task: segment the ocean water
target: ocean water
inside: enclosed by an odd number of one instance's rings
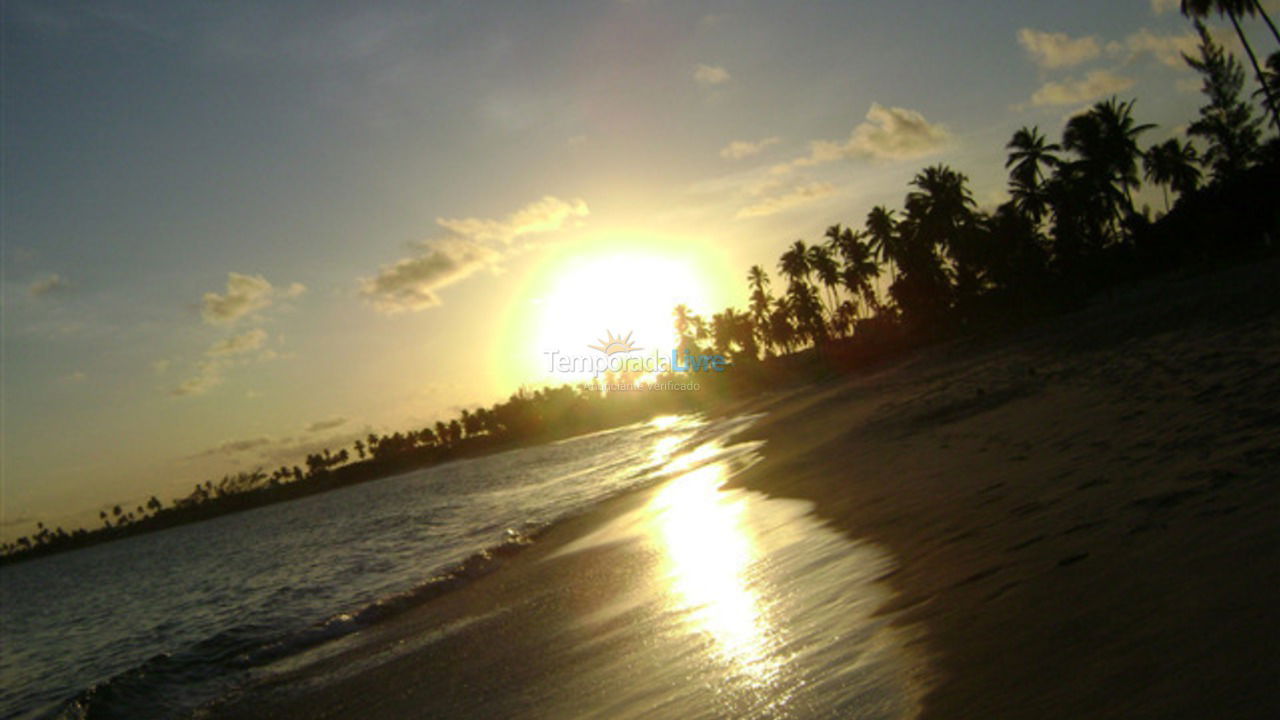
[[[756,417],[669,416],[606,432],[454,463],[187,526],[0,568],[0,718],[187,718],[269,716],[309,717],[308,693],[361,680],[358,673],[387,665],[414,674],[382,682],[381,717],[902,718],[916,714],[924,669],[909,635],[878,614],[890,593],[878,580],[894,565],[887,553],[822,525],[808,503],[723,487],[726,480],[760,459],[763,444],[734,439]],[[534,585],[514,585],[513,595],[483,593],[495,607],[467,607],[461,620],[404,633],[420,617],[405,612],[501,568],[510,556],[538,542],[539,530],[589,510],[613,495],[646,487],[583,536],[538,555]],[[332,710],[342,717],[367,717],[366,697],[359,691],[339,694],[356,705]]]
[[[667,457],[711,429],[697,417],[668,417],[583,437],[438,466],[288,502],[0,568],[0,717],[183,717],[255,676],[257,669],[379,621],[480,573],[537,529],[630,488],[654,482]]]

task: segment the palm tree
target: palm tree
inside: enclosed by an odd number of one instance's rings
[[[1132,189],[1140,184],[1138,173],[1138,161],[1143,155],[1137,144],[1137,136],[1155,126],[1148,124],[1136,125],[1132,117],[1133,102],[1120,102],[1114,97],[1091,107],[1089,111],[1072,117],[1064,130],[1062,147],[1075,153],[1079,159],[1061,166],[1055,178],[1074,188],[1054,188],[1060,193],[1064,190],[1084,193],[1083,207],[1077,209],[1091,235],[1101,239],[1101,226],[1113,222],[1113,235],[1118,238],[1125,218],[1133,213]],[[1054,210],[1061,216],[1061,207]]]
[[[1161,186],[1164,197],[1165,209],[1169,209],[1168,189],[1171,188],[1180,195],[1195,191],[1201,176],[1196,165],[1198,161],[1196,150],[1190,143],[1181,143],[1174,137],[1163,143],[1150,147],[1146,153],[1143,161],[1145,178]]]
[[[1252,16],[1260,12],[1280,42],[1280,36],[1257,0],[1182,0],[1180,8],[1183,15],[1198,22],[1213,12],[1229,18],[1237,36],[1245,49],[1255,73],[1255,77],[1263,89],[1267,108],[1275,124],[1280,128],[1280,106],[1276,104],[1275,94],[1260,66],[1254,51],[1240,25],[1239,20],[1240,16]]]
[[[1266,60],[1264,74],[1267,84],[1254,93],[1254,97],[1264,94],[1265,87],[1280,88],[1280,50],[1272,53]],[[1273,116],[1273,122],[1275,122],[1274,114]]]
[[[870,244],[869,246],[877,260],[888,262],[890,269],[890,284],[896,278],[897,268],[897,260],[901,252],[897,223],[894,217],[894,211],[881,206],[874,206],[868,214],[864,225],[868,234]]]
[[[781,255],[779,262],[779,269],[783,275],[787,277],[791,284],[808,284],[808,277],[811,270],[808,251],[805,243],[801,240],[796,240],[790,248]]]
[[[835,261],[829,248],[821,245],[814,245],[809,247],[807,253],[809,265],[818,280],[827,290],[829,303],[823,302],[825,309],[829,315],[834,313],[835,308],[838,303],[837,299],[836,290],[840,283],[840,267]]]
[[[798,335],[812,343],[815,347],[823,344],[828,338],[827,327],[824,316],[824,308],[815,288],[807,282],[793,283],[788,290],[790,301],[789,305]]]
[[[769,293],[770,280],[762,265],[752,265],[748,273],[747,279],[751,289],[750,303],[749,307],[754,326],[761,344],[766,346],[770,344],[767,329],[768,316],[772,298]]]
[[[1016,208],[1038,225],[1047,210],[1048,203],[1044,184],[1049,172],[1061,163],[1055,153],[1063,149],[1058,144],[1047,143],[1044,135],[1039,132],[1038,127],[1024,128],[1017,130],[1005,148],[1010,150],[1005,166],[1010,172],[1010,193]]]
[[[790,299],[786,297],[776,299],[773,308],[769,315],[768,332],[771,345],[782,349],[783,353],[789,353],[795,344],[796,334],[795,327],[792,323],[792,312]]]
[[[695,315],[685,304],[679,304],[673,309],[674,323],[678,339],[677,351],[682,354],[694,352],[697,347],[692,332]]]
[[[844,265],[840,274],[841,285],[856,299],[861,298],[869,307],[876,307],[878,303],[876,292],[872,280],[880,275],[879,265],[875,261],[870,244],[859,235],[846,228],[843,234]]]

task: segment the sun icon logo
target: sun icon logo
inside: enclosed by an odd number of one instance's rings
[[[611,331],[606,331],[606,338],[599,340],[600,345],[588,345],[589,348],[597,350],[609,356],[620,353],[626,353],[641,349],[631,343],[631,338],[633,333],[629,332],[625,337],[618,336],[614,336]]]

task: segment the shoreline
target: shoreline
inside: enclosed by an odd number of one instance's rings
[[[852,540],[887,548],[897,564],[877,579],[894,593],[875,613],[909,635],[926,681],[919,717],[1270,717],[1280,710],[1280,691],[1273,682],[1280,634],[1280,500],[1270,491],[1280,472],[1280,451],[1273,442],[1280,419],[1280,374],[1273,358],[1280,347],[1280,293],[1267,285],[1279,264],[1274,262],[1202,277],[1147,284],[1120,302],[1105,302],[995,340],[964,339],[919,350],[900,362],[865,375],[736,404],[727,410],[768,413],[733,441],[765,440],[761,460],[725,484],[777,497],[809,500],[815,517]],[[547,563],[557,551],[645,501],[650,488],[623,494],[547,530],[535,543],[480,578],[372,631],[377,638],[352,656],[339,654],[292,678],[316,683],[300,695],[243,697],[218,708],[218,717],[397,717],[423,682],[457,679],[458,665],[491,669],[464,677],[502,688],[544,681],[536,657],[513,662],[508,653],[539,634],[503,616],[510,603],[540,603],[541,589],[566,583],[595,603],[626,588],[626,555],[616,543]],[[370,648],[417,642],[423,647],[381,665]],[[329,684],[323,673],[355,661],[369,666]],[[469,618],[483,630],[438,634]],[[449,687],[461,697],[485,689]]]
[[[886,612],[903,626],[921,626],[939,677],[921,717],[1272,717],[1280,712],[1280,687],[1273,682],[1280,660],[1280,504],[1273,487],[1280,474],[1280,366],[1280,293],[1273,284],[1278,263],[1272,262],[1201,277],[1152,283],[1006,339],[960,342],[922,351],[904,363],[785,402],[745,435],[768,440],[764,460],[730,483],[776,496],[811,499],[818,515],[848,534],[887,546],[901,565],[884,579],[898,594]]]

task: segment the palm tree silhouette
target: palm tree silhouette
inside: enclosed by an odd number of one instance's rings
[[[802,240],[796,240],[790,248],[781,255],[779,262],[779,269],[782,274],[787,277],[791,284],[808,284],[808,276],[811,270],[809,263],[809,257],[806,245]]]
[[[1201,175],[1197,166],[1198,158],[1195,148],[1189,143],[1181,143],[1175,138],[1170,138],[1166,142],[1150,147],[1144,156],[1143,162],[1145,178],[1161,186],[1164,198],[1165,210],[1169,209],[1168,189],[1171,188],[1181,196],[1194,191],[1198,185]]]
[[[820,283],[826,288],[828,297],[822,300],[828,315],[833,315],[838,302],[836,293],[836,289],[840,284],[840,268],[832,256],[830,248],[822,245],[813,245],[808,248],[807,253],[808,264]]]
[[[1121,236],[1124,219],[1133,212],[1131,190],[1139,185],[1138,162],[1143,155],[1137,144],[1137,136],[1155,126],[1148,124],[1136,125],[1132,116],[1133,101],[1121,102],[1113,97],[1070,119],[1063,133],[1063,148],[1076,154],[1078,159],[1062,166],[1058,178],[1073,186],[1067,191],[1084,194],[1075,200],[1084,207],[1076,208],[1097,244],[1103,242],[1104,227],[1110,224],[1112,239]]]
[[[769,292],[770,280],[767,273],[762,266],[757,264],[752,266],[749,270],[747,278],[751,291],[749,309],[754,328],[760,344],[771,348],[771,337],[767,326],[770,307],[772,300]]]
[[[1061,145],[1046,142],[1045,135],[1040,133],[1038,127],[1020,128],[1005,146],[1010,151],[1004,167],[1010,169],[1009,190],[1015,206],[1038,226],[1048,208],[1048,199],[1045,182],[1050,172],[1059,165],[1060,161],[1054,153],[1061,151]]]
[[[864,225],[869,238],[870,248],[878,261],[888,263],[890,272],[890,285],[896,280],[897,270],[897,260],[901,253],[900,237],[893,210],[887,209],[882,205],[877,205],[870,210],[865,220]]]

